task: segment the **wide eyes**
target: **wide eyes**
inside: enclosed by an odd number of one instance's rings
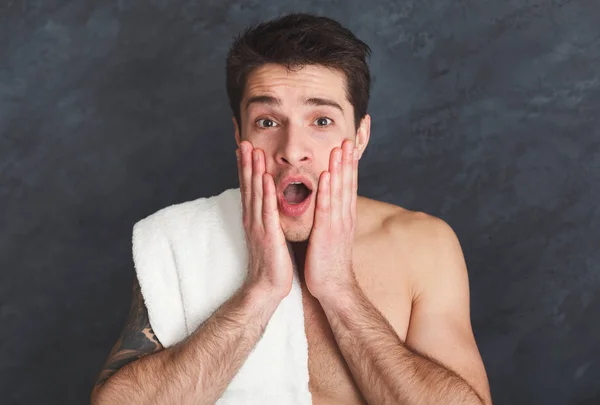
[[[256,121],[256,123],[260,129],[263,129],[270,128],[278,126],[278,124],[273,120],[266,118],[261,118]],[[316,122],[318,127],[325,127],[330,126],[333,122],[333,120],[327,117],[318,117],[314,122],[315,124]],[[262,121],[262,126],[261,124]]]
[[[320,117],[314,122],[318,122],[322,123],[324,122],[326,123],[322,125],[318,124],[317,126],[327,126],[327,120],[333,122],[330,118],[326,117]]]
[[[260,118],[262,119],[259,119],[255,122],[258,124],[259,128],[267,128],[276,126],[276,125],[275,121],[268,119]],[[264,125],[260,125],[261,120],[262,121],[264,122]]]

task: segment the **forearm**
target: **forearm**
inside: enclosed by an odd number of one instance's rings
[[[280,301],[269,297],[257,290],[248,288],[241,290],[225,303],[190,336],[176,345],[157,353],[145,356],[125,366],[107,380],[96,396],[95,404],[100,405],[135,404],[213,404],[221,395],[263,333],[268,322]]]
[[[368,402],[372,404],[461,404],[483,405],[483,401],[464,379],[450,370],[408,348],[401,340],[387,321],[366,297],[359,288],[344,298],[321,303],[341,351],[358,385]]]

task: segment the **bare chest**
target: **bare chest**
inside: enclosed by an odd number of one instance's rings
[[[305,328],[308,344],[309,387],[313,397],[313,405],[338,403],[353,404],[367,404],[357,386],[338,346],[325,314],[319,303],[308,291],[303,284],[303,301]],[[369,299],[390,323],[401,339],[405,340],[410,317],[411,299],[408,293],[409,289],[408,282],[398,277],[392,266],[396,265],[395,261],[391,254],[367,254],[356,248],[354,263],[355,271],[358,283]]]

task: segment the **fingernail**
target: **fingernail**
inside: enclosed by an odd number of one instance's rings
[[[342,158],[342,151],[337,151],[336,156],[336,160],[339,164],[341,162]]]
[[[258,154],[257,150],[253,150],[253,157],[254,161],[257,161],[258,159]]]

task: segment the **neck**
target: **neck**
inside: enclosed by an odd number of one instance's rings
[[[308,241],[304,241],[300,242],[290,242],[291,247],[293,252],[295,261],[295,265],[297,266],[298,274],[300,281],[304,282],[304,267],[307,249],[308,245]]]

